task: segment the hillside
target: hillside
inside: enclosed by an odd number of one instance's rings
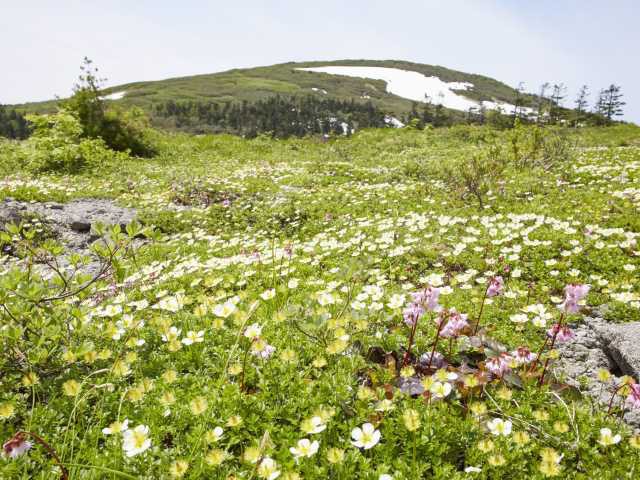
[[[382,113],[400,117],[410,112],[415,101],[390,92],[388,83],[383,80],[313,72],[301,69],[324,67],[372,67],[404,70],[418,73],[427,77],[437,77],[436,81],[463,84],[452,90],[453,95],[458,95],[470,100],[515,104],[518,92],[513,88],[490,77],[451,70],[444,67],[394,60],[341,60],[337,61],[295,62],[245,69],[235,69],[224,72],[145,82],[138,82],[115,86],[104,90],[105,97],[111,104],[126,107],[140,107],[151,115],[157,126],[172,127],[159,119],[158,107],[172,103],[197,105],[216,104],[222,108],[226,105],[265,101],[277,95],[283,97],[311,97],[321,101],[354,102],[358,104],[370,104]],[[45,112],[53,109],[56,101],[23,104],[25,111]],[[450,117],[462,117],[467,109],[445,109]],[[432,104],[442,103],[437,91],[431,94]],[[533,98],[525,96],[525,103]]]

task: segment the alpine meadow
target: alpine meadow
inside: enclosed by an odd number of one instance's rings
[[[616,78],[569,95],[564,83],[546,83],[532,93],[486,76],[402,60],[345,60],[294,62],[107,87],[93,61],[85,58],[70,97],[0,106],[0,414],[0,479],[225,479],[229,480],[366,479],[636,479],[640,474],[640,129],[624,116],[628,98]]]

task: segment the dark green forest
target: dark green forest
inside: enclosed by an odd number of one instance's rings
[[[23,139],[29,136],[30,130],[27,121],[22,114],[13,109],[0,105],[0,135],[12,139]]]

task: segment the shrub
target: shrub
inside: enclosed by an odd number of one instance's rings
[[[80,123],[82,136],[94,139],[102,139],[108,147],[116,151],[126,152],[135,156],[148,157],[153,156],[156,152],[149,138],[149,123],[148,119],[141,109],[136,108],[129,111],[125,111],[118,109],[107,109],[106,105],[101,96],[102,83],[103,79],[97,77],[97,68],[92,66],[92,61],[85,57],[78,83],[74,86],[74,95],[64,103],[64,108],[75,113]]]
[[[82,127],[77,117],[69,111],[62,110],[55,114],[45,115],[31,115],[27,117],[33,128],[33,135],[17,148],[13,152],[28,170],[38,172],[53,171],[57,172],[74,173],[86,168],[96,167],[116,158],[117,154],[109,150],[103,140],[82,138]]]

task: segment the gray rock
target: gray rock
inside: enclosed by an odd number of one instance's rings
[[[91,255],[89,248],[92,243],[100,238],[94,232],[96,224],[119,225],[123,229],[136,218],[136,213],[134,209],[119,207],[113,201],[106,199],[81,199],[62,204],[54,202],[39,203],[18,201],[11,198],[5,198],[0,204],[0,230],[8,223],[17,223],[30,216],[37,216],[53,234],[57,240],[65,247],[67,253],[58,260],[63,265],[68,265],[68,254],[76,253],[82,255]],[[83,268],[83,273],[93,274],[99,270],[99,265],[98,261],[93,261]]]
[[[575,336],[574,340],[558,346],[560,357],[553,368],[557,378],[592,398],[606,409],[616,385],[619,385],[621,375],[630,375],[638,382],[640,371],[640,322],[632,322],[625,324],[612,324],[599,317],[585,317],[583,323],[573,326]],[[640,432],[640,409],[633,410],[626,408],[623,420]],[[612,380],[604,383],[597,378],[599,369],[605,369],[612,373]]]

